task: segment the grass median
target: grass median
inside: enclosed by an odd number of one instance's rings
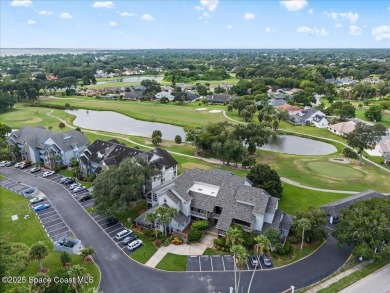
[[[161,261],[157,264],[156,268],[159,269],[167,271],[186,271],[187,260],[187,256],[185,255],[179,255],[171,253],[167,253]]]
[[[0,187],[1,198],[0,196],[0,239],[9,242],[20,242],[30,246],[41,241],[49,248],[49,254],[43,261],[43,266],[49,269],[49,272],[54,272],[62,268],[60,261],[60,252],[53,250],[53,244],[48,237],[37,217],[35,213],[31,208],[28,200],[20,195]],[[83,258],[78,255],[72,255],[71,265],[76,265],[78,264],[86,268],[86,273],[93,277],[93,283],[85,286],[85,289],[92,288],[96,288],[99,283],[100,277],[100,273],[95,263],[83,263]],[[37,261],[30,261],[26,269],[18,274],[18,276],[32,277],[36,276],[39,266]],[[16,288],[21,285],[13,284],[15,285],[7,285],[7,288]],[[13,221],[11,218],[12,215],[18,215],[18,220]],[[24,219],[25,215],[29,215],[28,219]]]

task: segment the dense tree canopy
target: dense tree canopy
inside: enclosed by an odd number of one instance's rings
[[[247,179],[251,181],[255,187],[261,188],[263,189],[272,196],[279,198],[281,199],[283,190],[282,184],[279,176],[275,170],[271,169],[268,165],[262,164],[257,164],[251,169],[247,175]]]
[[[125,160],[117,167],[110,167],[107,171],[103,171],[94,181],[94,191],[95,207],[98,212],[105,214],[122,214],[127,211],[129,203],[140,198],[142,194],[142,188],[145,183],[145,180],[154,175],[154,170],[143,162],[130,158]]]
[[[310,206],[307,210],[303,211],[299,211],[294,219],[293,225],[292,226],[292,230],[298,234],[299,236],[302,231],[298,228],[300,219],[307,219],[310,224],[310,228],[305,230],[304,237],[306,242],[310,243],[317,240],[322,240],[326,239],[327,235],[325,228],[326,222],[326,213],[320,209]]]
[[[356,125],[355,130],[349,133],[345,136],[349,145],[354,148],[358,149],[360,156],[360,166],[362,163],[362,154],[365,149],[372,147],[381,140],[381,136],[385,136],[387,132],[387,128],[383,125],[377,124],[371,126],[361,122],[358,122]]]
[[[359,202],[351,206],[347,209],[342,210],[339,222],[337,224],[333,234],[339,242],[340,245],[352,245],[354,253],[369,259],[374,258],[378,258],[385,255],[390,255],[390,199],[373,198],[369,200]]]

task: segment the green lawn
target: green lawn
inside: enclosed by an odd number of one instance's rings
[[[114,111],[136,119],[142,120],[151,121],[153,116],[153,121],[171,124],[186,127],[193,127],[205,125],[208,123],[214,123],[224,121],[226,120],[222,113],[209,113],[209,110],[224,107],[222,106],[202,105],[200,106],[196,103],[185,103],[181,105],[171,103],[165,104],[157,102],[147,102],[125,101],[117,100],[113,101],[109,100],[86,99],[73,99],[67,100],[60,98],[54,99],[40,98],[40,104],[50,107],[50,105],[63,107],[65,103],[69,103],[72,108],[80,108],[94,110],[101,110]],[[197,108],[208,108],[204,111],[196,111]]]
[[[187,257],[188,256],[182,255],[178,255],[170,253],[167,253],[165,257],[160,261],[156,267],[158,269],[159,269],[167,271],[186,271]]]
[[[378,260],[360,269],[360,270],[353,273],[332,284],[326,288],[320,290],[317,292],[324,293],[336,293],[349,286],[372,273],[373,273],[384,266],[390,263],[390,257],[386,257]]]
[[[216,250],[213,249],[208,247],[208,249],[207,247],[203,253],[203,255],[219,255],[228,254],[228,252],[224,252]]]
[[[1,197],[0,198],[0,234],[1,240],[12,242],[22,242],[30,246],[40,241],[46,244],[49,249],[49,254],[43,261],[43,265],[48,268],[50,272],[56,271],[56,270],[61,268],[60,260],[59,259],[60,253],[53,250],[53,245],[43,228],[35,214],[30,207],[28,200],[17,194],[2,188],[0,188]],[[100,277],[100,273],[97,267],[94,263],[84,264],[82,257],[75,255],[72,258],[72,265],[80,264],[86,268],[87,272],[94,278],[94,283],[89,287],[97,287]],[[27,276],[25,277],[35,276],[39,267],[38,262],[34,261],[28,264],[27,269],[19,274],[21,276]],[[12,221],[11,216],[13,215],[17,215],[19,219],[15,221]],[[24,219],[24,215],[30,215],[29,219]]]
[[[138,237],[141,241],[142,239],[143,245],[133,252],[130,255],[131,258],[143,264],[144,264],[154,255],[157,250],[154,246],[152,242],[145,237],[142,233],[135,232],[138,236]]]
[[[342,194],[322,192],[304,189],[302,188],[287,184],[283,184],[283,191],[282,198],[279,202],[278,208],[283,211],[287,213],[292,215],[296,215],[298,211],[306,210],[310,206],[319,207],[319,206],[350,196],[347,194]]]
[[[322,242],[315,242],[317,243],[309,244],[311,245],[305,244],[301,252],[300,248],[300,244],[294,245],[293,246],[293,251],[292,256],[288,257],[278,257],[274,255],[273,254],[272,261],[275,267],[278,267],[286,265],[292,263],[301,259],[307,256],[313,252],[321,246]]]

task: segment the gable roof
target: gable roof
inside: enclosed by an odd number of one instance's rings
[[[160,148],[156,148],[151,150],[147,152],[141,150],[137,148],[133,148],[111,141],[105,141],[97,139],[93,143],[88,146],[80,156],[80,158],[84,163],[83,156],[89,161],[97,164],[101,164],[103,163],[107,166],[115,166],[120,164],[125,159],[134,157],[139,158],[143,160],[148,164],[156,167],[156,168],[161,169],[165,166],[165,168],[170,168],[178,163],[167,151]]]
[[[347,208],[352,205],[360,201],[363,201],[368,200],[374,198],[386,198],[386,196],[373,190],[365,190],[367,191],[361,192],[356,194],[337,201],[321,206],[320,209],[324,210],[326,213],[334,218],[339,218],[342,209]]]
[[[33,126],[24,126],[19,130],[12,133],[7,141],[13,144],[25,144],[29,145],[32,149],[38,148],[44,150],[51,144],[45,143],[49,138],[53,140],[55,144],[65,152],[86,145],[88,141],[82,132],[74,130],[59,133],[48,130],[41,126],[31,127]]]

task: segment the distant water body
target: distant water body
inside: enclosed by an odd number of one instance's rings
[[[0,48],[0,57],[8,56],[29,55],[38,55],[59,54],[74,54],[74,55],[86,53],[94,53],[100,50],[88,49],[77,49],[55,48]]]

